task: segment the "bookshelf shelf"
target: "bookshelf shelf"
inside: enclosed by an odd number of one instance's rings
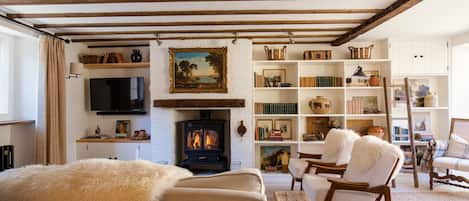
[[[301,141],[298,143],[303,144],[307,144],[320,145],[324,144],[324,141]]]
[[[270,145],[275,144],[273,145],[278,144],[298,144],[298,141],[287,140],[281,141],[270,141],[264,140],[266,141],[261,141],[257,140],[259,141],[255,141],[255,144],[265,145],[269,145],[270,143]]]
[[[346,88],[342,87],[301,87],[298,89],[303,90],[343,90]]]
[[[347,117],[386,117],[386,114],[346,114]]]
[[[346,115],[344,114],[300,114],[301,117],[343,117]]]
[[[296,117],[299,115],[297,114],[254,114],[254,117]]]
[[[255,90],[267,90],[265,91],[272,90],[296,90],[299,88],[297,87],[256,87]]]
[[[383,87],[377,86],[379,87],[344,87],[348,90],[383,90]]]

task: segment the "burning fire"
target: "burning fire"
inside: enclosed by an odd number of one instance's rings
[[[194,140],[192,145],[193,149],[199,149],[201,146],[201,141],[200,132],[196,132],[195,137],[194,135]]]

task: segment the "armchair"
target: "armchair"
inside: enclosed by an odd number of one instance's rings
[[[350,159],[350,155],[354,142],[361,137],[352,130],[338,129],[331,129],[327,135],[324,144],[324,150],[323,154],[308,154],[299,152],[298,158],[292,158],[289,163],[288,168],[292,177],[291,186],[292,191],[294,188],[295,182],[300,182],[301,190],[303,190],[303,177],[305,173],[324,174],[322,173],[342,175],[343,174]]]
[[[404,158],[403,152],[397,147],[374,136],[365,136],[360,139],[355,141],[350,161],[342,178],[328,178],[310,174],[304,176],[303,181],[305,192],[311,201],[340,201],[344,200],[351,201],[373,201],[380,200],[384,195],[385,201],[391,201],[391,197],[389,183],[398,173],[403,164]]]
[[[469,179],[464,177],[453,174],[453,170],[469,172],[469,153],[467,153],[469,146],[467,142],[469,142],[469,119],[459,119],[453,118],[451,121],[450,135],[449,133],[450,142],[441,140],[434,140],[429,143],[429,154],[428,161],[430,189],[433,190],[434,182],[446,184],[464,188],[469,188],[469,186],[450,182],[452,181],[463,182],[469,184]],[[460,145],[451,143],[452,140],[458,140],[463,142]],[[445,170],[445,175],[439,175],[438,170]],[[457,152],[457,146],[464,146],[459,148],[461,151]],[[456,146],[456,155],[453,151]]]

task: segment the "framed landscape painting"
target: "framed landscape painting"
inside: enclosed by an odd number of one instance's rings
[[[227,93],[227,47],[221,48],[169,48],[170,60],[170,93]]]

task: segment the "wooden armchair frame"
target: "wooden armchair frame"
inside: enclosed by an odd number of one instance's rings
[[[436,141],[433,140],[429,142],[430,152],[430,156],[431,156],[428,162],[429,170],[429,177],[430,189],[433,190],[433,186],[434,182],[439,183],[455,186],[463,188],[469,189],[469,185],[462,185],[454,183],[451,182],[451,180],[459,182],[463,182],[469,184],[469,179],[462,176],[451,174],[451,169],[446,169],[446,174],[440,176],[434,169],[433,164],[434,154],[435,156]],[[452,118],[451,121],[451,126],[449,135],[449,139],[453,133],[455,129],[455,124],[458,122],[467,123],[469,128],[469,119]]]
[[[399,159],[397,159],[391,172],[386,182],[386,184],[378,186],[370,187],[368,183],[360,182],[355,182],[347,181],[343,179],[339,179],[329,178],[328,180],[331,184],[331,186],[326,196],[325,201],[332,201],[334,194],[337,190],[341,190],[354,191],[365,192],[378,194],[376,201],[379,201],[384,195],[385,201],[391,201],[391,193],[390,188],[388,185],[392,178],[396,170],[397,164],[399,163]]]
[[[347,165],[342,165],[338,166],[334,163],[324,163],[319,161],[315,161],[307,160],[308,165],[305,170],[305,174],[310,172],[311,168],[315,168],[315,174],[327,173],[328,174],[337,174],[342,176],[344,173],[346,169]],[[323,154],[310,154],[299,152],[298,151],[298,155],[300,159],[321,159],[322,155]],[[303,190],[303,183],[302,178],[296,178],[292,177],[291,186],[291,190],[295,189],[294,188],[295,181],[300,183],[300,190]]]

